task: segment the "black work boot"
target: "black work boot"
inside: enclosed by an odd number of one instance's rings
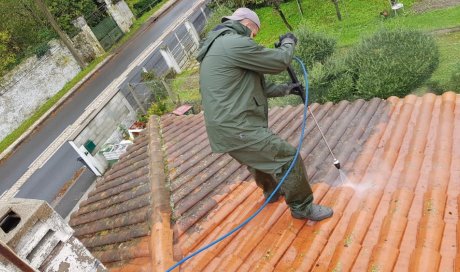
[[[312,203],[307,206],[305,210],[299,211],[295,211],[291,210],[291,214],[294,218],[299,219],[306,219],[314,221],[320,221],[327,218],[331,217],[333,215],[333,211],[331,208],[324,206]]]

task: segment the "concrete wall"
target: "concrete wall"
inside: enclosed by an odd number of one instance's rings
[[[48,53],[39,59],[35,57],[28,58],[4,77],[0,89],[0,140],[3,139],[16,128],[26,119],[30,116],[47,100],[55,94],[81,70],[68,49],[60,41],[54,40],[50,42],[51,48]]]
[[[73,237],[73,229],[68,226],[65,222],[45,201],[28,199],[13,199],[6,202],[0,203],[0,218],[4,218],[13,211],[16,218],[20,218],[19,223],[12,228],[8,228],[8,232],[3,231],[3,224],[0,230],[0,239],[12,249],[20,258],[31,266],[40,271],[68,271],[91,272],[107,271],[103,265],[96,259],[91,254],[82,244],[80,241]],[[0,267],[7,267],[12,266],[4,259],[0,259]]]
[[[122,124],[128,126],[136,120],[136,113],[128,102],[119,91],[105,106],[96,116],[75,139],[74,141],[77,146],[84,145],[87,140],[92,140],[96,145],[96,151],[98,151],[103,144],[110,138],[115,143],[119,143],[121,135],[117,130],[119,125]],[[113,134],[115,130],[115,137]]]

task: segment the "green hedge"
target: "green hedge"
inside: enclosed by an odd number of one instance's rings
[[[369,99],[374,97],[387,98],[391,96],[405,96],[420,86],[428,79],[439,64],[439,54],[437,46],[433,38],[420,32],[409,30],[398,30],[394,31],[381,31],[364,40],[348,52],[344,58],[336,57],[327,62],[322,66],[314,66],[312,91],[321,93],[321,101],[353,100],[358,98]]]
[[[302,26],[294,32],[295,36],[298,38],[298,41],[295,52],[296,56],[300,57],[310,70],[315,62],[325,63],[328,58],[334,53],[336,46],[336,40],[319,33],[311,32],[306,26]]]
[[[400,96],[405,96],[428,79],[439,64],[439,52],[436,43],[432,37],[417,31],[405,30],[398,30],[396,31],[383,31],[376,34],[362,42],[350,52],[346,60],[346,64],[355,79],[356,96],[367,99],[377,96],[377,97],[386,98],[393,95]]]

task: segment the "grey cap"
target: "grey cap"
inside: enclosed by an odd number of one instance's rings
[[[260,30],[260,21],[256,13],[253,11],[247,8],[239,8],[230,16],[224,16],[221,21],[222,22],[226,21],[227,20],[234,20],[239,21],[244,19],[248,19],[255,23],[258,27]]]

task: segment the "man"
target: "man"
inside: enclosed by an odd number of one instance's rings
[[[280,47],[275,49],[269,49],[257,44],[252,40],[257,34],[260,28],[260,21],[255,12],[246,8],[239,8],[233,14],[222,18],[222,23],[210,32],[200,47],[197,59],[200,63],[200,88],[207,132],[212,150],[218,153],[227,153],[242,164],[248,166],[249,171],[253,174],[257,184],[263,191],[266,198],[271,194],[289,167],[296,153],[296,149],[268,129],[268,105],[267,98],[290,94],[297,84],[284,84],[278,85],[265,82],[263,74],[276,74],[286,70],[292,59],[297,38],[290,33],[280,37]],[[293,217],[318,221],[332,216],[333,212],[330,208],[314,204],[311,188],[308,182],[302,159],[300,157],[281,187],[282,193],[277,192],[270,202],[275,202],[283,192],[286,202],[290,209]]]

